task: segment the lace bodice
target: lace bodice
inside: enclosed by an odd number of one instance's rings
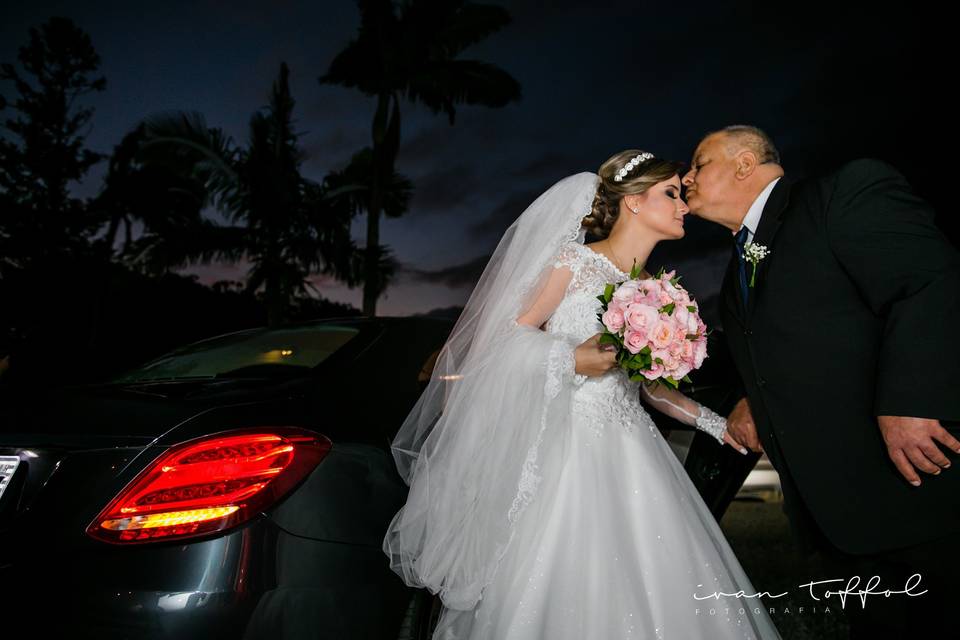
[[[598,318],[602,306],[598,298],[607,284],[616,284],[629,279],[629,274],[620,270],[605,256],[577,242],[571,242],[562,246],[555,257],[554,268],[569,268],[572,275],[562,299],[543,327],[547,332],[563,337],[571,343],[579,344],[605,328]],[[574,411],[580,412],[596,435],[602,435],[607,424],[619,424],[631,432],[639,425],[645,425],[656,435],[655,424],[639,400],[641,382],[633,382],[619,369],[615,368],[598,377],[573,376],[578,386],[573,395]],[[663,392],[652,392],[644,388],[643,393],[652,401],[665,400],[666,408],[660,408],[672,416],[707,432],[722,442],[725,421],[712,411],[695,403],[699,416],[683,409],[668,398],[661,397]],[[573,368],[573,354],[568,351],[567,367]]]
[[[574,345],[605,329],[597,317],[602,305],[597,298],[608,284],[621,282],[629,278],[629,274],[620,270],[605,256],[577,242],[571,242],[563,246],[556,256],[554,268],[568,267],[572,276],[562,300],[544,326],[547,332],[567,337]],[[592,413],[591,427],[600,436],[606,424],[619,424],[631,430],[640,422],[655,432],[654,424],[640,402],[638,392],[639,382],[632,382],[620,369],[614,369],[601,376],[584,379],[574,394],[575,406]]]
[[[567,267],[572,271],[572,277],[563,299],[545,325],[546,331],[567,336],[579,343],[605,328],[596,317],[602,306],[597,298],[603,291],[607,284],[621,282],[629,278],[629,274],[621,271],[605,256],[577,242],[571,242],[564,245],[557,254],[554,264],[555,268]]]

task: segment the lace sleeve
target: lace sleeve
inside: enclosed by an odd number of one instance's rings
[[[553,269],[540,294],[527,311],[517,318],[517,324],[537,328],[541,328],[560,304],[579,265],[578,255],[574,247],[568,244],[563,246],[554,258]],[[558,385],[565,381],[569,381],[576,385],[582,384],[588,377],[575,372],[576,361],[574,352],[577,345],[566,339],[557,337],[549,352],[547,376],[548,393],[553,384]]]
[[[578,249],[580,245],[576,243],[567,243],[561,247],[554,259],[554,268],[560,269],[564,267],[568,269],[575,275],[578,271],[581,263],[580,259],[581,255]]]
[[[576,364],[575,353],[576,345],[562,338],[557,338],[552,346],[548,357],[546,394],[550,397],[554,397],[559,389],[559,385],[566,381],[572,382],[576,387],[584,383],[588,376],[576,373],[575,368]]]
[[[726,420],[707,407],[689,398],[678,391],[661,384],[652,385],[640,384],[641,395],[661,412],[685,424],[693,426],[707,433],[717,440],[720,444],[724,444],[723,435],[726,431]]]

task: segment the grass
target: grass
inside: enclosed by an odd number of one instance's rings
[[[780,502],[769,502],[734,500],[719,524],[756,590],[773,594],[787,593],[784,597],[763,599],[772,619],[784,640],[845,640],[849,637],[848,627],[844,612],[836,606],[831,606],[828,613],[823,603],[812,599],[807,588],[799,588],[802,583],[834,577],[824,570],[816,557],[805,558],[795,550],[788,523]]]

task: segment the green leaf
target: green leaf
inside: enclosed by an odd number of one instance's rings
[[[620,339],[616,336],[608,332],[604,332],[599,339],[599,344],[614,344],[619,345],[621,344]]]
[[[697,308],[696,306],[688,305],[686,309],[690,312],[697,312]]]
[[[675,309],[676,303],[672,302],[668,304],[663,306],[658,310],[662,313],[666,313],[669,315],[671,315]]]
[[[638,353],[640,354],[649,356],[651,354],[651,350],[649,346],[650,345],[645,345]]]
[[[605,302],[609,303],[612,298],[613,293],[616,287],[612,284],[607,284],[604,291],[604,296]]]
[[[682,379],[682,381],[693,384],[692,383],[692,379],[690,379],[689,375],[685,375]]]

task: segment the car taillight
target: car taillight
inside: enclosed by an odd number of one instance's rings
[[[184,538],[217,532],[238,525],[276,502],[310,473],[331,449],[331,442],[325,437],[292,427],[225,432],[192,440],[171,447],[134,478],[100,513],[87,528],[87,533],[97,539],[114,543],[133,543]]]

